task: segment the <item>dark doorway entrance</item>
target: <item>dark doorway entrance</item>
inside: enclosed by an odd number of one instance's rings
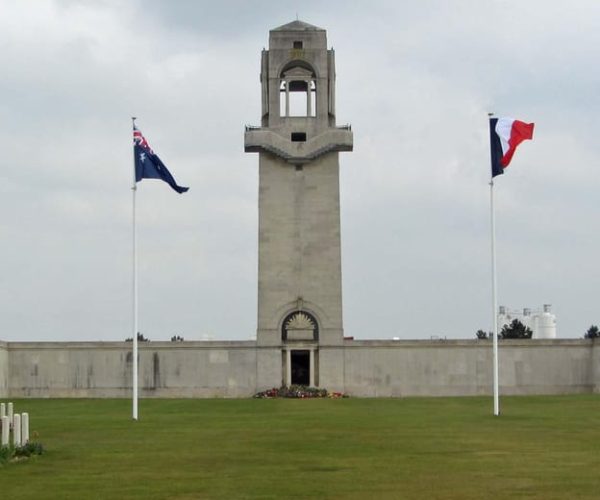
[[[310,382],[310,350],[291,350],[291,383],[294,385],[300,385],[309,386]]]

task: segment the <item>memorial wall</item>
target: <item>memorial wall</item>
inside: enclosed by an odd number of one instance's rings
[[[492,350],[490,341],[470,340],[404,340],[400,341],[346,340],[342,346],[322,348],[315,352],[314,384],[329,390],[341,390],[355,397],[455,396],[490,395],[492,390]],[[192,342],[141,342],[139,356],[139,384],[141,397],[249,397],[258,391],[284,384],[286,380],[286,345],[279,348],[257,346],[253,341]],[[125,342],[0,342],[0,397],[131,397],[132,344]],[[600,350],[592,340],[506,340],[500,342],[500,393],[509,395],[593,393],[600,390]],[[332,361],[342,365],[330,370]]]

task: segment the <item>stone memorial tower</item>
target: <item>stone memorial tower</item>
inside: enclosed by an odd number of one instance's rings
[[[327,49],[326,30],[297,20],[270,31],[269,50],[263,50],[261,59],[262,119],[260,127],[247,126],[245,134],[245,152],[259,152],[259,256],[258,279],[257,382],[259,388],[296,384],[319,386],[332,390],[343,388],[344,374],[340,230],[339,171],[339,151],[353,151],[353,136],[349,126],[335,126],[335,72],[334,51]]]

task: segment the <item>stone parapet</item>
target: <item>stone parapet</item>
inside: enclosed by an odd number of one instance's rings
[[[257,391],[280,385],[284,380],[285,357],[288,349],[308,349],[314,352],[315,373],[320,387],[361,397],[449,396],[492,395],[492,344],[487,340],[345,340],[338,345],[294,342],[284,346],[279,339],[279,345],[259,345],[253,341],[139,342],[139,384],[141,397],[249,397]],[[0,397],[131,397],[132,345],[126,342],[0,342]],[[600,342],[582,339],[501,340],[499,348],[500,395],[565,394],[600,392]]]
[[[466,339],[403,339],[399,340],[383,339],[353,340],[344,340],[344,347],[353,348],[368,347],[372,348],[376,347],[383,348],[393,347],[412,348],[439,348],[439,346],[473,348],[483,348],[488,347],[492,349],[492,340]],[[504,340],[500,339],[498,344],[500,350],[503,347],[517,347],[538,349],[541,346],[568,347],[580,347],[583,345],[592,345],[591,341],[579,339],[508,339]]]
[[[469,340],[393,340],[353,341],[346,340],[344,344],[345,389],[352,395],[366,397],[442,396],[492,395],[492,345],[491,341]],[[570,339],[542,339],[536,340],[502,340],[499,344],[499,382],[501,395],[557,394],[593,392],[595,386],[593,378],[592,345],[589,341]]]
[[[132,342],[16,342],[7,344],[8,387],[7,396],[16,397],[131,397],[132,387]],[[255,341],[212,341],[208,342],[195,341],[191,342],[139,342],[139,393],[141,397],[245,397],[254,393],[256,386],[256,364],[257,350]]]

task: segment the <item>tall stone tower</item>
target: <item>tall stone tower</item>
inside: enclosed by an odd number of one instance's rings
[[[343,332],[341,278],[339,175],[339,151],[353,151],[353,136],[349,126],[335,126],[335,74],[334,51],[327,49],[326,30],[297,20],[270,31],[269,50],[263,50],[261,63],[262,119],[260,127],[246,127],[245,152],[259,152],[259,274],[258,278],[257,385],[261,387],[296,384],[326,387],[333,390],[343,387]]]

